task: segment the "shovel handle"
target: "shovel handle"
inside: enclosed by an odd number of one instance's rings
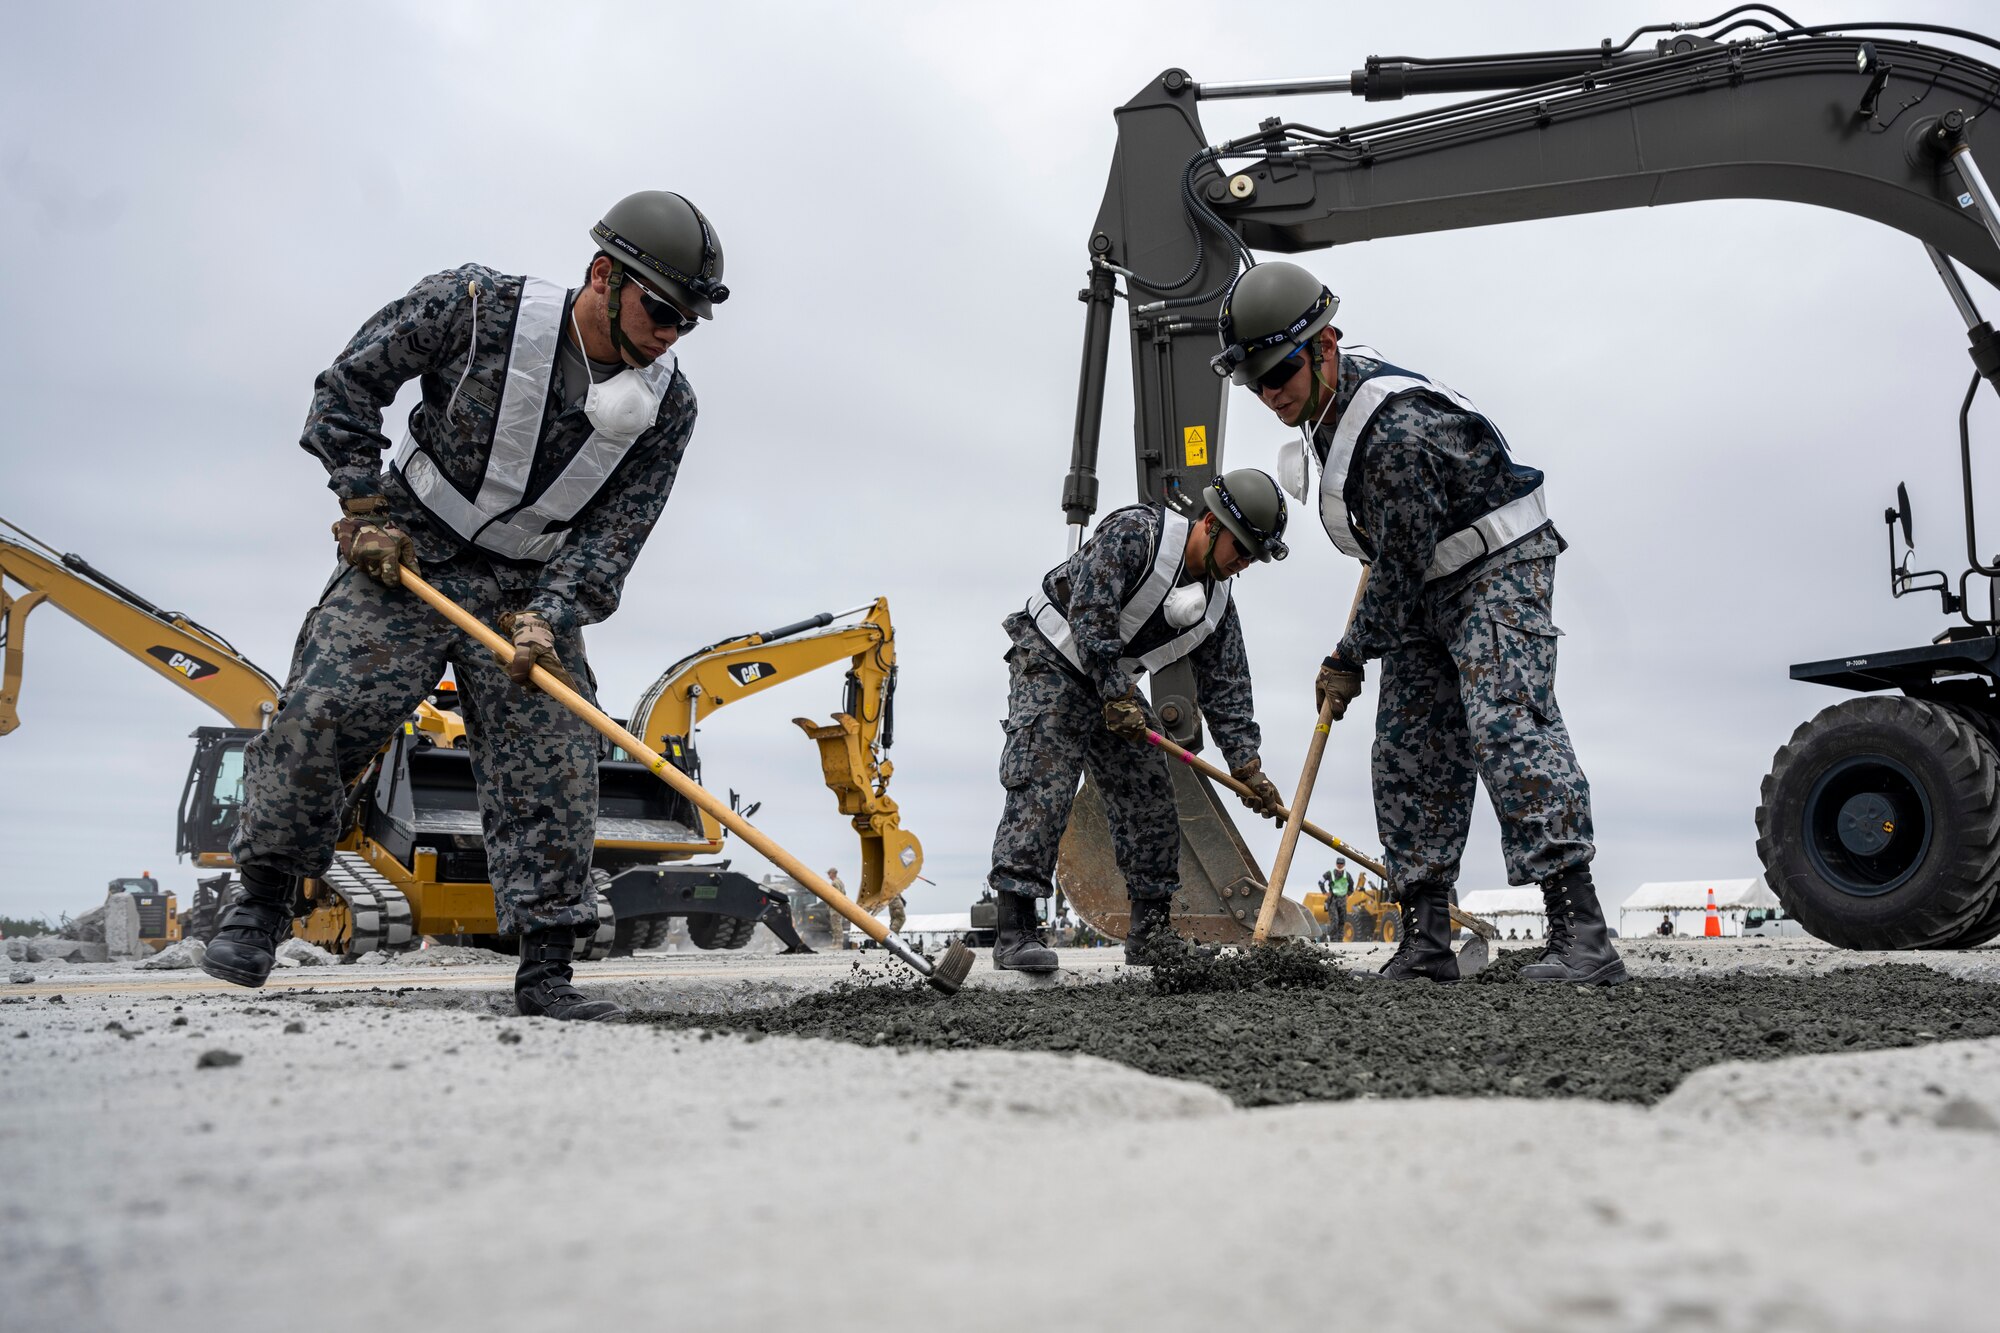
[[[871,937],[886,946],[891,933],[886,925],[861,909],[851,898],[837,891],[793,856],[575,691],[540,666],[532,667],[529,680],[607,738],[646,765],[652,772]],[[401,585],[508,664],[515,652],[508,641],[435,588],[406,565],[400,569]]]
[[[1278,853],[1253,934],[1253,945],[1261,945],[1266,941],[1292,860],[1303,821],[1303,816],[1330,733],[1333,701],[1329,696],[1321,705],[1296,793],[1282,836]],[[1346,624],[1351,628],[1369,582],[1371,567],[1364,565],[1355,590]],[[1387,874],[1378,867],[1373,866],[1387,883]]]
[[[1240,796],[1254,797],[1251,789],[1224,770],[1206,761],[1157,732],[1149,731],[1147,735],[1148,742]],[[1307,819],[1300,822],[1303,833],[1386,880],[1387,872],[1381,864],[1359,852],[1343,840]],[[1289,819],[1291,810],[1287,807],[1276,812],[1282,818]]]
[[[1330,696],[1321,707],[1292,805],[1288,814],[1270,880],[1260,907],[1252,941],[1253,945],[1262,945],[1266,942],[1293,858],[1303,823],[1303,817],[1330,734],[1333,701]]]

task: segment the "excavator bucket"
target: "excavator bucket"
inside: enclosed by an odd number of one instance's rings
[[[921,844],[915,835],[901,828],[898,807],[883,789],[891,770],[885,759],[878,768],[862,743],[860,724],[850,714],[836,713],[831,724],[821,725],[805,717],[792,720],[818,747],[825,781],[837,797],[841,813],[850,815],[861,842],[862,875],[855,900],[864,911],[875,912],[905,891],[917,878],[924,864]]]
[[[1173,783],[1181,835],[1180,864],[1181,889],[1171,909],[1178,933],[1197,942],[1250,945],[1267,880],[1208,780],[1182,764],[1167,765]],[[1104,936],[1122,939],[1128,931],[1130,914],[1125,879],[1117,867],[1104,801],[1094,782],[1086,777],[1076,797],[1059,852],[1056,883],[1083,920]],[[1288,898],[1281,898],[1271,937],[1312,937],[1312,922],[1302,904]]]

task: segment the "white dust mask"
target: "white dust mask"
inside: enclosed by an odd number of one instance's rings
[[[603,383],[592,380],[585,395],[584,410],[594,429],[604,435],[622,438],[634,438],[656,421],[660,407],[660,398],[636,369],[629,366]],[[670,349],[662,355],[670,375],[674,364],[673,353]],[[590,374],[587,355],[585,359],[586,374]],[[578,346],[581,351],[582,339],[578,331]]]
[[[1186,628],[1195,624],[1203,618],[1207,610],[1207,595],[1202,583],[1196,582],[1174,587],[1166,597],[1162,612],[1166,621],[1173,628]]]
[[[635,368],[628,367],[607,381],[591,383],[585,397],[585,412],[593,427],[605,435],[623,438],[634,437],[653,424],[659,412],[660,400]]]

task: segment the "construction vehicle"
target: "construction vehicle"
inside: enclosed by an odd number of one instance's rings
[[[896,672],[893,626],[886,597],[838,613],[825,613],[766,632],[746,634],[709,645],[676,662],[649,687],[632,710],[629,726],[635,736],[680,759],[682,770],[699,780],[700,762],[693,738],[698,720],[725,706],[845,658],[849,660],[842,707],[825,726],[803,717],[792,720],[817,745],[825,781],[860,837],[862,874],[856,901],[865,911],[877,911],[915,882],[922,870],[922,849],[917,837],[902,829],[897,804],[886,794],[893,767],[885,752],[893,743]],[[719,850],[722,829],[704,814],[701,828]]]
[[[182,939],[182,924],[177,914],[176,896],[165,891],[149,871],[138,877],[119,877],[109,881],[107,895],[121,893],[129,894],[137,904],[140,927],[140,941],[157,951]]]
[[[454,687],[447,679],[354,778],[333,865],[323,879],[306,883],[295,933],[339,956],[413,947],[426,935],[510,949],[498,932],[472,772]],[[277,711],[277,682],[214,632],[153,604],[74,555],[60,554],[8,522],[27,544],[0,539],[0,572],[27,590],[14,596],[0,583],[6,640],[0,731],[13,731],[24,661],[26,616],[48,600],[213,708],[235,725],[199,728],[179,808],[177,851],[205,870],[233,869],[230,847],[241,807],[244,748]],[[719,862],[687,863],[724,848],[720,828],[636,762],[612,755],[599,763],[600,795],[592,876],[598,903],[598,929],[580,945],[578,957],[595,958],[652,944],[684,916],[689,939],[703,949],[741,949],[763,921],[789,943],[795,941],[785,896]],[[864,834],[864,856],[889,844],[898,875],[882,872],[885,883],[922,865],[919,843],[898,826],[896,809],[885,790],[891,769],[880,753],[892,741],[884,720],[893,687],[893,634],[885,601],[871,604],[865,628],[844,626],[809,649],[772,641],[835,621],[828,613],[767,634],[742,636],[677,662],[646,695],[672,699],[714,662],[726,673],[734,650],[752,647],[786,665],[756,684],[760,689],[829,661],[823,644],[835,641],[858,659],[849,674],[848,706],[873,715],[866,725],[842,714],[826,729],[838,743],[816,736],[830,785]],[[225,874],[202,879],[183,927],[209,934],[235,888]],[[694,771],[692,712],[666,753]],[[869,738],[854,769],[836,774],[828,749],[850,756],[850,732]],[[681,715],[664,702],[655,720]]]
[[[1375,888],[1356,888],[1350,890],[1345,900],[1346,917],[1339,939],[1343,942],[1395,941],[1400,925],[1400,911],[1396,904],[1387,900]],[[1328,895],[1320,890],[1304,894],[1303,907],[1323,932],[1330,922],[1326,906]]]
[[[1190,512],[1224,463],[1227,381],[1212,371],[1220,299],[1252,248],[1290,253],[1369,239],[1697,200],[1755,198],[1819,205],[1879,221],[1922,242],[1967,330],[1975,370],[1958,416],[1968,559],[1960,572],[1912,570],[1908,497],[1888,511],[1894,595],[1936,591],[1952,624],[1930,644],[1792,666],[1791,677],[1859,693],[1806,722],[1776,754],[1757,815],[1759,856],[1787,912],[1818,938],[1849,948],[1969,947],[2000,933],[2000,556],[1982,559],[1974,529],[1968,415],[1982,377],[2000,389],[2000,338],[1974,305],[1958,266],[2000,285],[2000,210],[1978,160],[2000,145],[2000,118],[1991,117],[2000,68],[1925,38],[2000,47],[1984,35],[1914,22],[1802,26],[1769,5],[1741,5],[1705,23],[1644,26],[1621,43],[1464,58],[1374,57],[1340,77],[1209,83],[1169,68],[1117,111],[1118,143],[1088,252],[1085,337],[1071,463],[1061,499],[1074,551],[1098,502],[1097,460],[1114,305],[1126,301],[1131,339],[1137,495]],[[1184,911],[1209,938],[1247,938],[1238,910],[1263,877],[1206,781],[1172,764],[1183,830]],[[1198,115],[1203,101],[1344,93],[1374,103],[1419,94],[1480,94],[1473,100],[1332,130],[1271,116],[1251,135],[1211,146]],[[1099,802],[1087,783],[1063,846],[1063,886],[1094,926],[1119,934],[1124,906]],[[1191,667],[1184,661],[1149,682],[1154,710],[1179,745],[1200,745],[1200,714]]]

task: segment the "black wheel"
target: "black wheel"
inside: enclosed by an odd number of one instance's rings
[[[670,917],[634,918],[620,919],[616,925],[611,953],[613,957],[628,956],[636,951],[656,949],[665,944],[671,933],[673,921]]]
[[[1758,850],[1774,893],[1808,932],[1838,947],[1858,949],[1945,948],[1988,912],[2000,880],[2000,758],[1975,728],[1943,705],[1897,695],[1845,699],[1801,726],[1774,758],[1757,814]]]
[[[1985,911],[1939,947],[1959,949],[1973,948],[2000,935],[2000,890],[1996,890]],[[1970,724],[2000,757],[2000,718],[1976,704],[1952,702],[1943,705],[1958,717]]]
[[[738,950],[748,944],[755,930],[757,922],[713,914],[698,914],[687,917],[688,938],[698,947],[705,950]]]

